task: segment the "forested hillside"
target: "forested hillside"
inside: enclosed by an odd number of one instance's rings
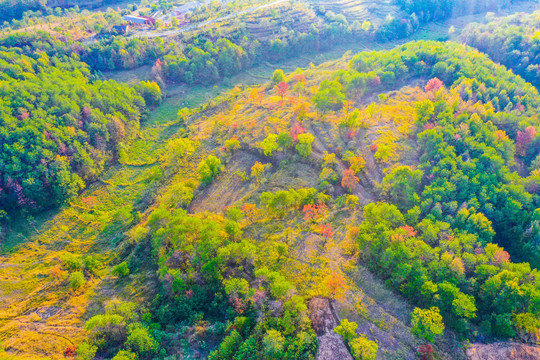
[[[466,43],[477,48],[486,53],[495,61],[499,62],[512,69],[515,73],[519,75],[536,86],[540,86],[540,77],[539,73],[540,59],[538,29],[540,25],[540,13],[534,13],[529,15],[520,14],[502,18],[497,18],[486,24],[471,24],[462,32],[462,40]]]
[[[101,301],[86,320],[86,342],[77,346],[78,353],[120,358],[162,358],[182,354],[208,355],[210,359],[312,358],[326,340],[313,331],[313,315],[307,310],[311,298],[329,297],[358,328],[343,320],[338,331],[355,358],[362,359],[371,354],[397,354],[382,340],[404,327],[420,340],[402,340],[416,345],[434,342],[432,349],[447,358],[461,358],[459,347],[451,350],[442,331],[456,333],[461,339],[529,337],[537,331],[539,284],[529,262],[538,263],[538,171],[529,172],[529,150],[539,144],[537,108],[540,97],[536,89],[473,49],[450,43],[416,42],[385,52],[362,53],[349,60],[287,75],[277,70],[271,82],[261,87],[234,90],[221,104],[198,115],[179,114],[179,124],[186,124],[167,143],[168,152],[158,155],[160,172],[152,175],[156,193],[138,218],[130,216],[132,204],[122,210],[126,232],[119,244],[117,264],[111,271],[72,252],[63,253],[55,283],[79,293],[99,282],[95,274],[112,271],[106,282],[115,283],[147,269],[158,272],[152,301],[145,310],[140,303]],[[373,323],[373,305],[364,303],[355,276],[358,266],[367,268],[416,307],[409,321],[395,320],[384,326]],[[180,170],[196,166],[196,178]],[[86,216],[96,216],[90,208]]]
[[[123,144],[130,141],[138,131],[140,118],[147,111],[143,94],[152,106],[162,98],[157,84],[145,83],[133,88],[111,81],[90,82],[91,74],[86,64],[66,58],[50,57],[42,52],[36,52],[33,57],[22,55],[20,49],[13,48],[0,51],[0,111],[2,115],[0,125],[0,163],[2,177],[0,181],[0,209],[4,211],[18,209],[33,212],[62,204],[78,195],[87,182],[96,180],[108,163],[117,156]]]
[[[11,20],[15,18],[20,18],[25,11],[32,10],[42,10],[45,8],[44,3],[37,0],[2,0],[0,3],[0,21],[2,22]]]
[[[317,294],[340,301],[352,296],[349,284],[355,261],[345,267],[332,265],[335,256],[327,249],[335,242],[343,242],[340,251],[350,254],[419,308],[414,311],[412,332],[432,342],[444,327],[472,340],[475,333],[498,338],[526,337],[537,330],[538,314],[536,303],[540,288],[529,263],[512,263],[511,257],[537,263],[538,209],[538,172],[522,178],[515,170],[518,162],[528,165],[527,152],[538,144],[536,108],[540,99],[536,89],[472,49],[453,44],[419,42],[388,51],[355,55],[347,69],[298,71],[288,76],[275,72],[273,84],[236,93],[222,111],[187,123],[192,137],[178,142],[185,156],[196,150],[205,153],[198,166],[199,182],[173,183],[156,205],[130,233],[130,240],[147,249],[159,268],[160,287],[149,322],[150,328],[171,329],[172,324],[198,327],[205,319],[207,336],[225,337],[217,349],[209,355],[211,359],[310,358],[317,349],[307,314],[307,300]],[[130,347],[130,336],[119,342],[95,343],[108,332],[103,322],[96,328],[91,318],[92,340],[99,352],[110,353],[114,348]],[[177,332],[159,332],[161,348],[166,350]],[[384,202],[371,203],[363,209],[363,222],[356,215],[356,207],[377,198]],[[355,341],[348,343],[355,357],[355,347],[371,344],[367,339]],[[418,81],[423,87],[387,92]],[[136,267],[140,255],[132,254],[126,267]],[[312,241],[320,244],[310,251],[300,250]],[[422,321],[434,321],[438,327],[423,328]],[[341,240],[347,233],[358,245]],[[223,332],[219,326],[226,319],[231,323]],[[384,173],[379,185],[372,181]],[[367,100],[380,93],[379,101]],[[210,210],[220,215],[204,213],[200,210]]]
[[[446,19],[454,16],[467,15],[489,11],[493,11],[498,10],[513,3],[521,0],[498,0],[500,1],[484,0],[471,1],[465,0],[396,0],[403,10],[410,14],[415,14],[421,22]]]
[[[20,19],[26,11],[41,11],[51,13],[53,12],[53,8],[64,7],[85,7],[87,6],[94,7],[106,4],[107,5],[112,5],[119,2],[118,0],[106,0],[108,1],[100,0],[0,0],[0,23],[8,22],[14,19]]]

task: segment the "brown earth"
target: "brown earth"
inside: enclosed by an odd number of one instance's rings
[[[470,360],[503,360],[501,359],[510,360],[536,360],[540,359],[540,347],[530,345],[515,343],[496,343],[494,344],[475,344],[467,350],[467,354]]]
[[[353,359],[343,341],[341,336],[334,332],[334,328],[339,325],[338,319],[334,312],[328,299],[319,297],[311,298],[309,305],[310,315],[314,329],[319,339],[319,346],[316,360],[334,360],[338,359],[343,360],[351,360]]]

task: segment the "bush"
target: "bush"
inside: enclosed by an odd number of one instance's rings
[[[204,160],[200,162],[198,168],[198,172],[200,180],[204,183],[209,183],[220,173],[222,168],[220,159],[213,155],[210,155]]]
[[[78,271],[82,269],[82,264],[81,258],[71,253],[66,253],[62,255],[61,256],[62,265],[68,270],[71,271]]]
[[[120,350],[112,359],[113,360],[137,360],[138,358],[137,354],[134,353],[129,351],[124,350]]]
[[[375,360],[377,356],[378,345],[376,342],[368,340],[365,336],[360,336],[350,342],[350,347],[352,356],[356,360]]]
[[[140,324],[133,324],[130,328],[128,337],[126,342],[126,346],[135,352],[139,354],[143,354],[153,352],[157,350],[159,344],[150,333],[148,329]]]
[[[101,263],[97,258],[96,256],[85,256],[83,260],[84,268],[86,272],[92,275],[96,275]]]
[[[76,353],[77,353],[77,359],[80,360],[92,360],[94,357],[97,351],[97,347],[86,342],[83,342],[82,344],[78,346]]]
[[[337,334],[341,335],[346,343],[349,343],[356,335],[356,329],[358,328],[358,324],[355,322],[351,322],[347,319],[342,319],[339,326],[337,326],[334,330]]]
[[[129,276],[130,272],[129,268],[126,262],[125,261],[113,267],[112,274],[115,276],[121,277],[125,277]]]
[[[75,271],[77,272],[73,272],[70,276],[69,283],[70,287],[74,290],[77,290],[81,288],[85,283],[85,278],[83,273],[79,271]]]

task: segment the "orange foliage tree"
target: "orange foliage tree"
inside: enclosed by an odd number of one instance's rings
[[[327,210],[328,206],[323,203],[318,203],[320,204],[310,204],[304,205],[303,211],[304,213],[304,219],[307,221],[313,221],[317,219],[323,215]]]
[[[349,288],[347,281],[343,275],[343,274],[337,272],[333,272],[327,276],[326,276],[322,284],[322,291],[325,296],[333,300],[342,300],[346,292]]]
[[[359,183],[359,179],[355,174],[354,170],[348,169],[344,171],[344,174],[342,179],[341,186],[351,192],[355,190],[356,186]]]
[[[262,101],[263,97],[263,94],[264,90],[260,88],[255,88],[251,90],[249,97],[250,101],[254,104],[260,105]]]

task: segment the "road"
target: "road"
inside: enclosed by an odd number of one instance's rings
[[[201,23],[190,25],[180,28],[174,30],[157,32],[141,31],[134,34],[129,37],[145,37],[150,38],[171,36],[180,33],[189,31],[205,26],[249,13],[252,13],[262,9],[274,6],[278,4],[290,1],[291,0],[278,0],[267,4],[261,5],[234,13],[228,15],[223,17],[211,20],[206,21]]]

